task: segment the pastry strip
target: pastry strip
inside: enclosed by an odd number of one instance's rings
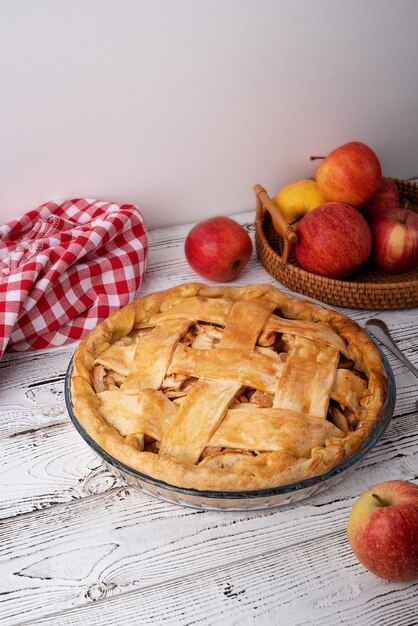
[[[278,389],[273,402],[273,407],[290,409],[324,418],[327,414],[331,392],[336,375],[339,353],[335,348],[324,346],[303,337],[296,336],[294,346],[285,363],[278,385]]]
[[[168,373],[179,373],[204,379],[235,381],[247,386],[274,394],[277,389],[277,380],[283,371],[284,365],[277,354],[272,353],[272,357],[256,352],[251,352],[218,348],[211,350],[196,350],[180,343],[176,348],[171,362],[168,369]]]
[[[242,408],[230,409],[210,439],[208,445],[259,451],[286,449],[296,456],[306,456],[308,450],[315,445],[322,446],[328,437],[343,437],[345,435],[331,423],[322,419],[286,409],[264,408],[255,408],[251,406],[243,406]],[[160,391],[149,389],[142,390],[133,395],[129,395],[118,389],[97,393],[100,403],[100,410],[104,418],[124,436],[135,434],[145,434],[157,440],[161,440],[179,409]]]
[[[224,326],[226,320],[233,305],[229,300],[208,298],[201,296],[195,296],[187,299],[179,303],[165,311],[149,318],[150,319],[137,326],[140,328],[154,326],[162,321],[177,319],[185,319],[210,323]]]
[[[331,329],[329,325],[321,321],[315,322],[300,320],[285,319],[273,314],[266,323],[266,330],[272,330],[278,332],[296,335],[327,345],[336,349],[349,358],[350,354],[346,342],[336,333]]]
[[[168,454],[185,463],[192,464],[197,464],[203,450],[208,444],[213,433],[224,416],[230,403],[241,388],[240,383],[201,380],[195,383],[178,410],[176,415],[161,440],[160,455]]]
[[[178,408],[165,396],[163,392],[152,389],[145,389],[131,395],[119,389],[113,389],[96,394],[100,401],[100,411],[107,422],[116,428],[121,435],[126,436],[134,434],[146,434],[157,440],[161,439],[164,433],[175,416]]]
[[[226,325],[218,348],[226,348],[234,350],[247,351],[252,351],[265,324],[275,307],[275,303],[261,300],[256,300],[252,301],[242,301],[234,303],[226,323]]]
[[[133,342],[128,345],[111,345],[100,353],[95,360],[94,365],[99,364],[110,370],[112,370],[122,375],[126,376],[134,359],[136,344],[137,343]]]
[[[174,350],[179,340],[187,331],[194,321],[189,320],[175,320],[167,320],[163,325],[158,325],[138,340],[135,351],[134,360],[131,365],[129,373],[122,387],[128,389],[139,385],[141,389],[148,388],[159,389],[164,378]]]
[[[345,434],[330,422],[318,417],[284,409],[270,408],[262,408],[254,409],[244,404],[244,408],[230,409],[212,437],[209,445],[223,447],[259,451],[275,451],[285,449],[297,457],[309,457],[313,446],[325,446],[325,441],[331,437],[341,438]]]

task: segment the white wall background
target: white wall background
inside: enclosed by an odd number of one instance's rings
[[[143,209],[149,227],[165,226],[254,208],[252,185],[259,181],[273,194],[286,182],[314,174],[314,165],[307,160],[310,154],[325,153],[350,139],[367,142],[379,154],[385,174],[406,178],[418,176],[418,0],[0,0],[0,222],[16,216],[51,198],[84,196],[136,203]]]

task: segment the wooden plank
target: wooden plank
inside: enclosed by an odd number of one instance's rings
[[[241,623],[274,624],[287,626],[351,624],[362,626],[377,624],[381,626],[410,626],[418,621],[418,584],[386,583],[368,572],[357,562],[347,542],[345,528],[335,533],[281,549],[274,549],[261,555],[226,566],[220,566],[196,576],[182,576],[182,567],[179,563],[177,580],[130,593],[120,597],[111,597],[114,591],[112,578],[106,583],[96,583],[90,590],[89,602],[95,605],[28,622],[20,622],[39,626],[44,625],[77,626],[82,623],[86,626],[113,624],[120,626],[131,624],[234,624]],[[33,612],[22,613],[22,618],[33,617]]]
[[[365,460],[362,466],[333,488],[304,502],[266,511],[221,513],[197,511],[158,501],[130,488],[113,489],[105,493],[6,520],[0,524],[0,595],[4,600],[0,605],[0,623],[19,624],[23,621],[84,605],[97,595],[105,597],[175,581],[180,576],[196,576],[210,569],[222,567],[280,549],[299,545],[302,536],[304,542],[342,531],[346,528],[349,511],[358,495],[374,484],[390,478],[418,479],[418,426],[415,414],[392,422],[388,436]],[[308,566],[302,560],[299,564],[301,570]],[[318,580],[325,574],[317,572]],[[290,574],[285,584],[291,584]]]
[[[47,428],[30,430],[25,433],[0,440],[0,458],[2,458],[2,469],[0,473],[0,519],[40,509],[107,491],[121,485],[121,481],[105,468],[100,459],[96,456],[69,422]]]
[[[64,382],[66,370],[75,347],[71,347],[47,353],[8,354],[0,362],[0,395],[1,399],[0,418],[0,436],[4,437],[24,431],[42,428],[69,421],[64,399]]]

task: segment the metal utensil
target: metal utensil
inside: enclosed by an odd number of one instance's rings
[[[418,370],[401,351],[392,337],[385,322],[377,318],[374,318],[367,320],[365,326],[368,332],[375,337],[403,362],[418,379]]]

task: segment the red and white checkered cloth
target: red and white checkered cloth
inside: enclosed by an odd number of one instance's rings
[[[147,262],[147,230],[140,210],[132,204],[119,205],[88,199],[75,199],[58,203],[49,202],[13,221],[0,227],[0,358],[6,349],[20,351],[61,345],[79,339],[115,310],[133,300],[143,280]]]

